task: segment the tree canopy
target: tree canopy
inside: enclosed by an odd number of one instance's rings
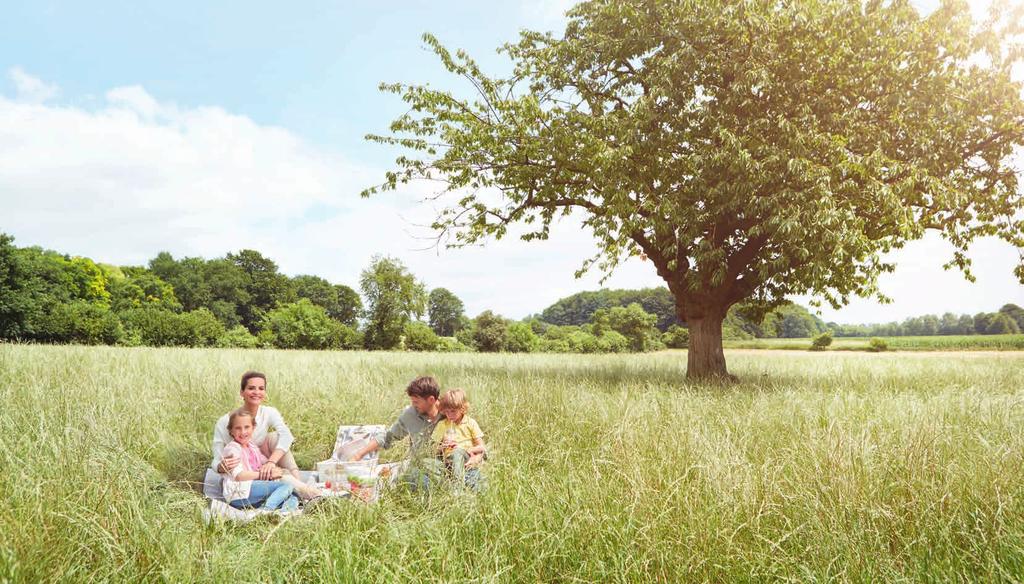
[[[445,288],[435,288],[430,292],[428,300],[428,310],[430,326],[437,335],[444,336],[452,336],[461,328],[464,317],[464,304],[454,293]]]
[[[373,258],[371,265],[361,273],[360,285],[366,302],[366,327],[364,335],[364,346],[369,349],[391,349],[399,346],[406,324],[422,315],[426,309],[427,295],[424,287],[406,267],[396,258],[378,256]]]
[[[597,240],[597,253],[582,266],[611,270],[628,255],[649,259],[672,293],[679,318],[690,325],[689,377],[727,375],[720,331],[729,307],[745,300],[751,310],[767,310],[794,294],[814,294],[838,308],[855,295],[885,298],[876,285],[878,276],[895,268],[880,255],[937,229],[956,249],[949,263],[971,276],[967,248],[978,236],[995,235],[1024,248],[1024,203],[1010,158],[1015,147],[1024,143],[1024,104],[1010,72],[1024,54],[1011,38],[1021,31],[1021,10],[997,12],[983,25],[974,25],[966,2],[949,1],[924,16],[908,2],[825,0],[802,2],[699,0],[592,0],[573,7],[562,35],[523,31],[520,40],[501,49],[515,64],[507,78],[488,77],[464,51],[453,54],[431,35],[424,37],[449,71],[468,80],[476,96],[468,99],[422,85],[384,84],[381,89],[400,95],[411,107],[391,124],[391,134],[368,136],[371,140],[412,149],[370,194],[421,179],[441,182],[452,203],[438,215],[433,228],[452,246],[505,235],[512,224],[527,225],[526,240],[547,239],[553,219],[575,211]],[[1014,272],[1024,281],[1024,264]]]

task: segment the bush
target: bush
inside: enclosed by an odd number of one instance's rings
[[[567,340],[562,338],[551,339],[553,338],[542,337],[540,341],[538,349],[542,352],[555,353],[568,353],[572,351]]]
[[[569,334],[565,340],[567,341],[570,351],[576,353],[596,353],[600,352],[597,337],[590,333],[581,330],[577,330]]]
[[[658,317],[645,311],[639,303],[633,303],[625,307],[619,306],[608,308],[602,308],[595,311],[592,316],[593,333],[598,336],[610,330],[618,333],[628,339],[631,350],[638,352],[643,352],[660,348],[660,333],[656,327]]]
[[[622,334],[610,329],[597,337],[597,352],[604,353],[625,353],[630,351],[634,346],[632,341]],[[647,345],[648,349],[651,346]]]
[[[517,322],[508,325],[505,336],[506,338],[506,350],[510,352],[519,352],[526,353],[538,351],[540,344],[540,340],[534,332],[529,323]]]
[[[287,304],[270,311],[264,318],[263,325],[259,339],[261,344],[269,343],[278,348],[291,349],[333,349],[352,348],[358,339],[358,334],[350,328],[335,320],[330,318],[322,307],[315,305],[307,299],[300,299],[298,302]]]
[[[986,328],[985,333],[990,335],[997,334],[1018,334],[1021,332],[1019,327],[1015,321],[1006,314],[1002,313],[996,313],[989,324]]]
[[[462,352],[473,352],[472,348],[465,345],[457,340],[456,337],[438,337],[438,343],[436,351],[441,352],[461,353]]]
[[[59,304],[54,306],[48,317],[49,332],[52,336],[52,341],[94,345],[103,344],[114,344],[120,341],[124,335],[124,330],[118,318],[105,305],[83,301],[75,301],[68,304]]]
[[[505,350],[507,342],[506,335],[508,324],[504,318],[488,310],[482,313],[475,319],[473,337],[474,344],[478,351],[485,352],[500,352]]]
[[[662,340],[665,345],[670,348],[682,349],[688,347],[689,336],[689,332],[687,328],[677,325],[671,325],[667,331],[662,336]]]
[[[833,340],[831,331],[827,331],[815,337],[812,341],[810,350],[815,351],[823,351],[832,344]]]
[[[149,346],[188,346],[197,335],[190,328],[194,321],[189,320],[164,308],[144,306],[127,310],[120,313],[120,318],[129,337],[128,344],[139,344]]]
[[[888,350],[888,346],[887,342],[883,339],[875,337],[877,338],[871,338],[869,342],[868,350],[872,352],[883,352]]]
[[[337,348],[344,350],[353,350],[362,349],[364,340],[362,333],[353,327],[342,323],[336,320],[332,321],[338,324],[332,325],[337,339]]]
[[[220,348],[256,348],[258,345],[258,339],[250,333],[244,326],[238,325],[227,331],[216,340],[216,346]]]
[[[563,340],[567,338],[570,333],[580,328],[576,326],[565,326],[551,325],[544,332],[543,337],[550,340]]]
[[[475,328],[470,320],[467,325],[455,332],[454,338],[457,343],[467,348],[467,350],[474,351],[476,350],[476,344],[474,339],[475,335]]]
[[[404,346],[406,350],[415,351],[435,351],[440,343],[440,337],[426,324],[418,321],[414,321],[406,324],[403,329]]]
[[[122,344],[132,346],[136,345],[159,346],[213,346],[225,333],[224,326],[208,309],[202,308],[186,313],[178,314],[165,308],[154,305],[144,305],[120,313],[120,319],[124,326],[127,336]]]
[[[190,346],[212,346],[225,334],[225,328],[212,312],[205,308],[200,308],[193,311],[179,315],[189,336],[186,343]]]
[[[276,346],[275,341],[275,334],[269,329],[262,329],[256,334],[257,346],[261,348],[272,348]]]

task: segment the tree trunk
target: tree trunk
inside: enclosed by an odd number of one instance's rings
[[[689,330],[687,380],[716,378],[727,379],[733,378],[728,374],[722,344],[722,324],[725,316],[711,313],[701,318],[692,318],[687,322]]]

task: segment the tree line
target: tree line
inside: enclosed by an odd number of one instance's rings
[[[36,247],[17,248],[12,237],[0,233],[0,339],[14,341],[124,345],[308,349],[346,349],[440,351],[576,352],[581,353],[636,352],[687,346],[690,331],[677,319],[671,293],[665,288],[587,291],[561,299],[537,314],[515,322],[488,309],[474,318],[466,316],[463,301],[445,287],[430,290],[396,258],[375,257],[360,276],[359,290],[312,275],[288,276],[280,273],[277,264],[256,250],[243,250],[213,259],[194,257],[177,258],[163,251],[143,266],[115,266]],[[877,336],[1016,333],[1024,326],[1024,310],[1010,303],[994,313],[918,317],[884,325],[842,325],[826,323],[799,305],[786,304],[758,319],[741,305],[730,310],[723,324],[723,338],[806,338],[830,331],[834,336]]]
[[[785,304],[768,312],[760,319],[742,303],[729,310],[723,324],[723,339],[775,338],[811,338],[827,331],[836,337],[874,337],[1014,334],[1024,331],[1024,308],[1009,302],[996,311],[957,315],[951,312],[940,315],[927,315],[910,317],[902,321],[871,324],[842,324],[824,321],[803,307],[792,303]],[[535,317],[545,322],[562,325],[581,325],[591,322],[592,315],[599,309],[638,303],[648,312],[657,317],[656,327],[664,332],[674,325],[686,326],[677,318],[672,294],[665,287],[634,290],[603,290],[581,292],[558,300]]]
[[[280,272],[276,263],[259,252],[246,249],[214,259],[175,257],[163,251],[143,266],[116,266],[37,247],[18,248],[10,235],[0,234],[0,340],[27,342],[99,344],[131,346],[164,346],[308,349],[396,349],[426,351],[547,351],[608,352],[641,351],[664,346],[656,318],[637,304],[599,309],[584,326],[550,324],[535,318],[516,323],[489,310],[469,319],[460,298],[445,288],[429,290],[398,259],[376,256],[360,275],[359,290],[312,275],[288,276]]]

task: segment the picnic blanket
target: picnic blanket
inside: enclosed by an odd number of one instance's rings
[[[204,521],[223,520],[237,522],[246,522],[266,513],[256,509],[239,510],[228,505],[224,498],[222,484],[223,476],[212,468],[207,468],[203,485],[203,495],[211,501],[203,513]],[[341,425],[338,429],[335,443],[331,458],[318,464],[318,468],[325,463],[347,463],[349,458],[368,444],[370,439],[384,431],[384,425]],[[300,471],[301,480],[308,484],[318,483],[322,482],[316,470]],[[393,482],[401,467],[401,462],[380,466],[388,467],[388,473],[391,477],[389,482]],[[378,456],[377,451],[364,456],[361,461],[374,467]],[[303,513],[301,509],[293,512],[284,512],[276,511],[272,513],[282,516],[288,516]],[[380,473],[374,473],[375,478]]]

